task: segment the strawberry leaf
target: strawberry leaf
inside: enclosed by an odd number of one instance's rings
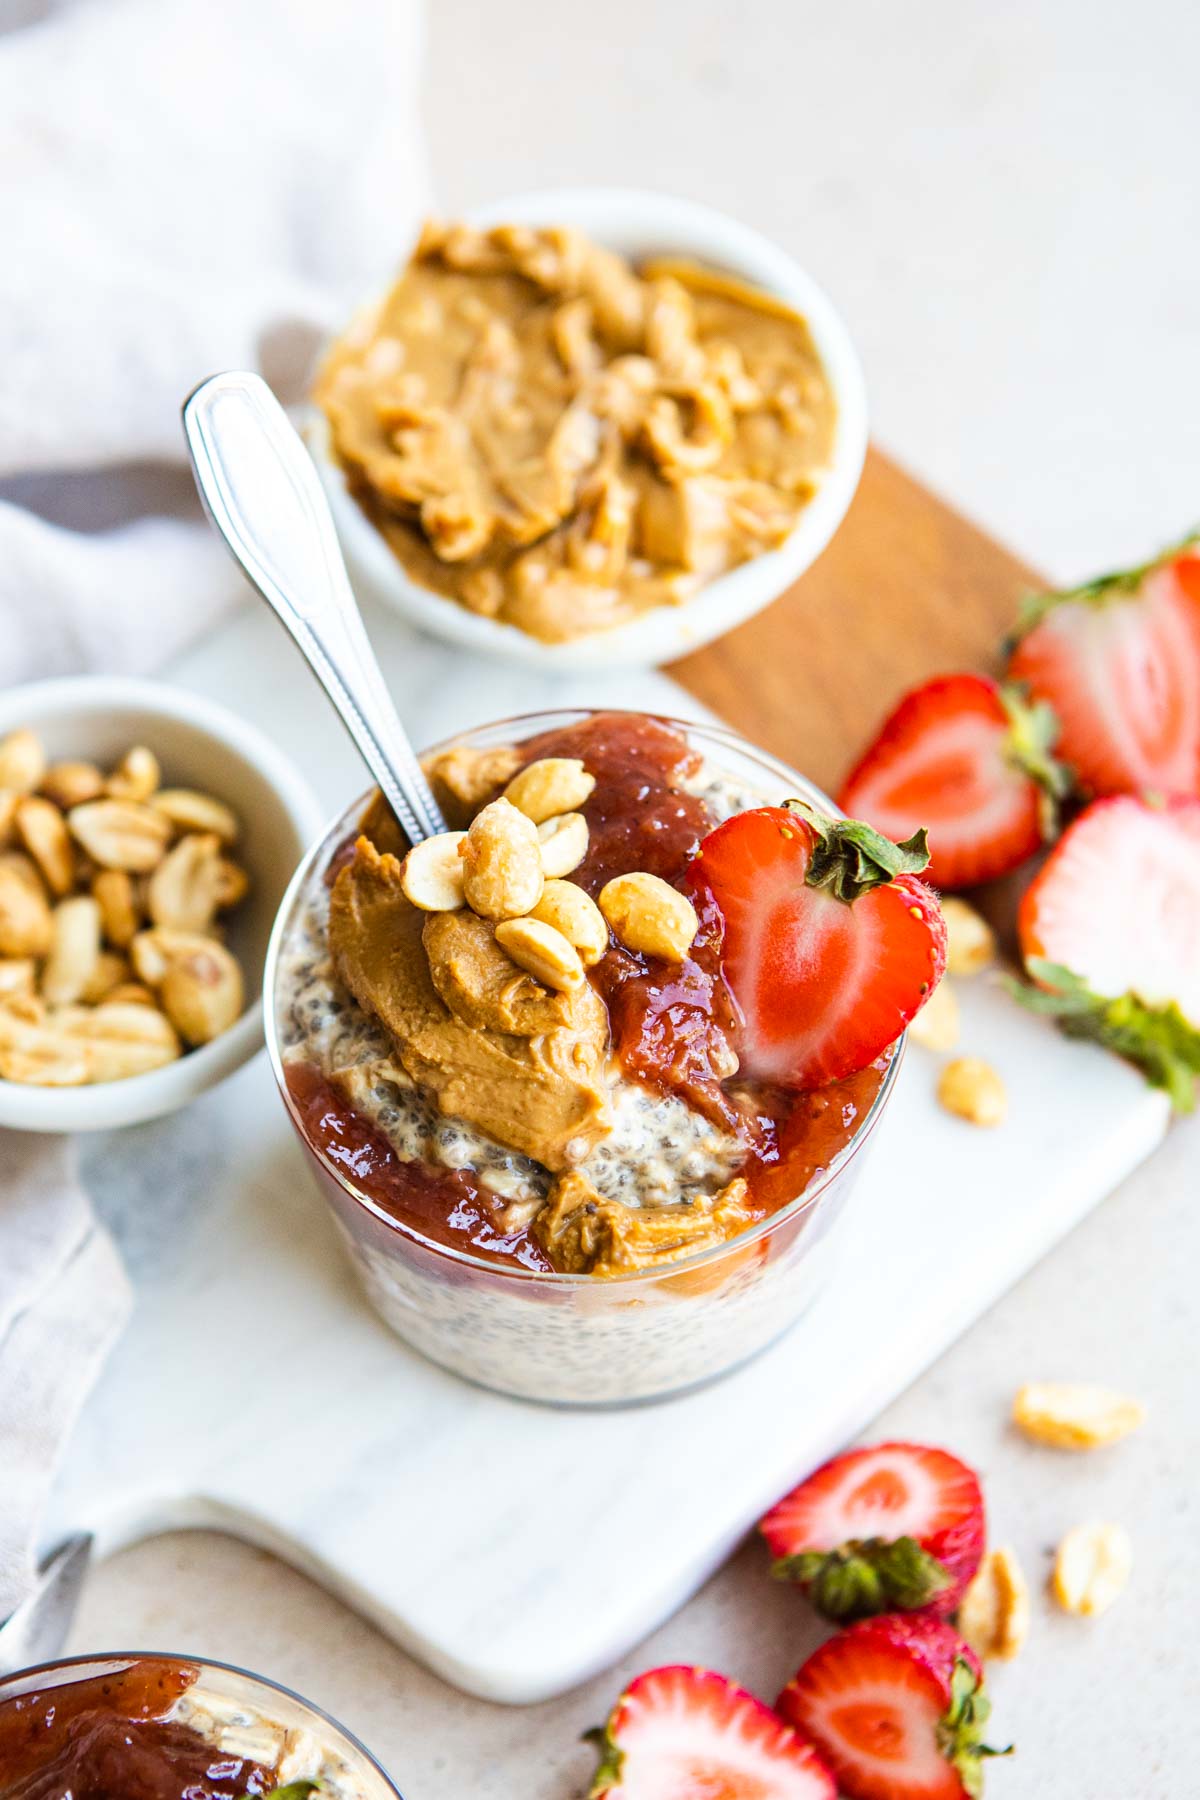
[[[964,1790],[974,1800],[983,1793],[982,1758],[1012,1755],[1012,1745],[1000,1750],[982,1743],[981,1735],[991,1711],[991,1703],[971,1666],[962,1655],[956,1657],[952,1675],[950,1705],[938,1725],[938,1747],[959,1774]]]
[[[805,819],[815,836],[805,880],[807,886],[828,889],[837,899],[850,903],[902,874],[920,874],[929,864],[926,830],[922,828],[898,845],[862,821],[834,819],[817,811],[807,802],[791,798],[784,802],[785,809]]]
[[[307,1800],[310,1795],[323,1789],[323,1783],[312,1779],[302,1778],[290,1782],[276,1788],[264,1796],[264,1800]]]
[[[1147,561],[1125,569],[1105,573],[1074,588],[1027,594],[1021,601],[1017,624],[1003,646],[1005,655],[1011,654],[1017,643],[1041,622],[1059,604],[1069,602],[1103,605],[1115,600],[1136,598],[1142,584],[1148,576],[1200,544],[1200,526]]]
[[[944,1565],[908,1535],[892,1540],[877,1538],[849,1541],[835,1550],[804,1552],[775,1559],[771,1573],[777,1579],[793,1581],[804,1587],[811,1604],[825,1617],[840,1624],[894,1610],[910,1611],[921,1608],[949,1586],[952,1578]]]
[[[1077,785],[1074,771],[1052,754],[1060,735],[1060,724],[1056,713],[1048,701],[1030,701],[1022,683],[1006,683],[998,688],[999,697],[1010,722],[1005,748],[1008,760],[1034,781],[1039,791],[1040,823],[1043,839],[1049,842],[1058,836],[1060,803],[1073,793]]]
[[[619,1785],[624,1761],[624,1754],[611,1734],[610,1725],[587,1729],[582,1735],[582,1741],[591,1744],[598,1754],[598,1764],[588,1791],[589,1799]]]
[[[1030,1011],[1054,1018],[1067,1036],[1098,1043],[1139,1067],[1151,1085],[1166,1091],[1178,1112],[1192,1111],[1196,1098],[1196,1081],[1200,1074],[1200,1031],[1186,1019],[1175,1002],[1153,1008],[1132,993],[1113,998],[1096,995],[1082,978],[1063,966],[1034,956],[1027,960],[1027,970],[1037,987],[1010,977],[1006,982],[1009,992]]]

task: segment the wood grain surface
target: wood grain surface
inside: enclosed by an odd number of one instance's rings
[[[871,450],[857,495],[835,539],[815,565],[775,603],[736,631],[672,666],[669,672],[725,720],[829,789],[835,789],[891,705],[906,688],[935,673],[995,667],[999,642],[1014,620],[1021,593],[1041,584],[1035,572],[915,481],[879,451]]]

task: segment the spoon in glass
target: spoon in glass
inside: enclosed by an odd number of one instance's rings
[[[304,444],[266,383],[253,372],[228,372],[212,376],[197,387],[183,405],[183,426],[196,482],[207,515],[245,575],[291,635],[333,705],[406,834],[414,844],[447,828],[389,694],[363,624],[339,547],[328,503]]]

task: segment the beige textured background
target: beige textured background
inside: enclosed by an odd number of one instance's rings
[[[844,309],[864,353],[878,434],[887,446],[1033,560],[1066,577],[1141,552],[1200,517],[1200,133],[1196,97],[1200,11],[1164,0],[1123,8],[1078,0],[1019,0],[999,8],[958,0],[851,0],[820,8],[795,0],[433,0],[427,109],[436,178],[447,209],[510,190],[574,181],[644,182],[710,200],[772,233],[806,261]],[[1119,1519],[1132,1531],[1138,1563],[1132,1588],[1109,1616],[1091,1626],[1053,1614],[1039,1592],[1026,1654],[996,1675],[996,1738],[1018,1740],[1018,1760],[990,1771],[989,1792],[1003,1800],[1141,1800],[1196,1791],[1190,1726],[1200,1712],[1200,1645],[1193,1597],[1200,1579],[1195,1274],[1200,1258],[1200,1133],[1191,1125],[878,1421],[877,1432],[935,1438],[969,1457],[984,1474],[996,1536],[1014,1544],[1039,1589],[1057,1535],[1084,1515]],[[553,1704],[517,1713],[458,1697],[302,1577],[228,1539],[199,1535],[164,1538],[115,1557],[91,1578],[72,1647],[157,1646],[215,1655],[259,1668],[321,1700],[376,1747],[410,1800],[488,1796],[564,1800],[585,1790],[590,1760],[575,1741],[635,1669],[676,1658],[716,1665],[770,1697],[813,1641],[803,1605],[765,1579],[763,1556],[751,1544],[676,1618],[609,1676]],[[1025,1447],[1004,1423],[1018,1381],[1047,1375],[1109,1379],[1146,1399],[1151,1419],[1139,1438],[1089,1459]]]

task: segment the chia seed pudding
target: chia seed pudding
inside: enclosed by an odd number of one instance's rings
[[[617,1217],[635,1248],[626,1260],[581,1262],[576,1213],[568,1262],[546,1225],[568,1176],[467,1119],[441,1109],[436,1095],[404,1067],[404,1045],[349,992],[330,946],[330,876],[346,862],[362,802],[341,816],[299,872],[277,923],[268,975],[273,1058],[288,1107],[372,1304],[400,1335],[433,1360],[476,1382],[530,1399],[608,1405],[688,1388],[742,1362],[786,1330],[820,1290],[830,1249],[826,1238],[849,1187],[851,1151],[890,1087],[890,1058],[818,1092],[780,1096],[742,1077],[725,1035],[735,1024],[702,916],[695,944],[677,971],[613,943],[588,974],[608,1008],[608,1044],[602,1067],[606,1128],[570,1163],[571,1190],[592,1196],[587,1210]],[[475,733],[459,745],[520,762],[574,756],[597,775],[594,794],[581,808],[590,830],[588,853],[572,879],[592,894],[632,867],[677,880],[705,833],[735,814],[795,795],[829,805],[794,774],[719,730],[619,715],[575,715],[557,730],[532,719]],[[641,1248],[681,1219],[696,1229],[665,1251]],[[626,740],[634,779],[621,790]]]

